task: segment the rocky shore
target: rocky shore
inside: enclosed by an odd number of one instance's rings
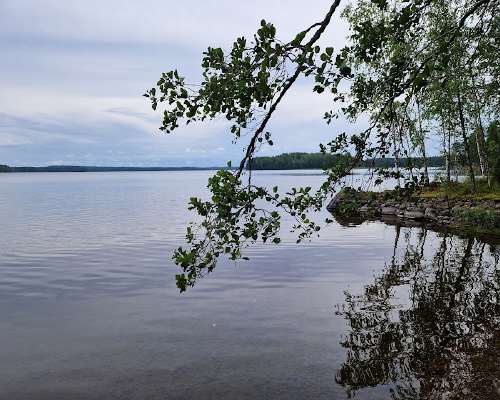
[[[326,207],[333,214],[341,215],[345,217],[363,217],[367,219],[387,219],[405,221],[422,221],[428,224],[442,227],[467,228],[473,228],[479,230],[487,230],[494,234],[500,234],[500,200],[472,200],[456,198],[422,198],[414,197],[406,199],[399,199],[391,192],[363,192],[350,189],[344,189],[335,196]]]

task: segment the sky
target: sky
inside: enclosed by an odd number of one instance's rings
[[[0,163],[16,166],[27,165],[174,166],[220,166],[231,160],[236,163],[242,155],[245,138],[234,146],[226,121],[220,120],[181,127],[169,136],[160,132],[162,113],[152,111],[143,93],[153,86],[163,71],[178,69],[192,84],[200,81],[202,52],[209,46],[229,48],[236,37],[252,37],[263,18],[275,24],[278,37],[285,41],[292,39],[297,32],[322,19],[330,5],[330,0],[298,1],[259,0],[255,1],[203,0],[141,0],[0,0],[0,151]],[[313,94],[311,82],[301,81],[287,96],[269,125],[276,146],[262,148],[260,154],[267,155],[295,151],[317,152],[319,142],[325,143],[342,131],[356,132],[364,123],[351,124],[342,119],[329,126],[322,119],[324,112],[331,109],[331,98],[327,95]],[[344,45],[347,31],[346,23],[336,15],[320,43],[338,49]]]

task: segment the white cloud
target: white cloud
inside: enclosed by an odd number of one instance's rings
[[[25,34],[34,33],[61,40],[77,40],[103,42],[140,43],[164,43],[201,46],[206,47],[209,43],[226,45],[236,36],[253,34],[262,18],[274,22],[285,38],[291,38],[300,28],[304,28],[321,19],[332,3],[328,0],[316,0],[314,4],[297,1],[259,0],[248,2],[224,0],[188,0],[182,1],[150,0],[134,1],[112,0],[70,0],[66,1],[48,0],[41,2],[34,0],[4,0],[1,7],[3,31],[14,34]],[[337,17],[332,25],[331,39],[338,39],[339,30],[343,30],[345,26]]]
[[[42,164],[57,160],[67,163],[90,162],[100,164],[157,164],[186,163],[223,164],[229,159],[238,160],[244,140],[232,146],[225,119],[183,127],[171,135],[161,135],[158,130],[162,113],[152,111],[142,93],[154,83],[162,71],[177,67],[194,80],[198,76],[201,52],[209,45],[227,47],[237,36],[254,34],[262,17],[275,23],[279,36],[287,40],[299,30],[321,19],[330,5],[330,0],[320,0],[306,4],[298,1],[260,0],[249,2],[238,2],[226,0],[186,0],[182,2],[170,0],[127,1],[119,0],[44,0],[1,0],[0,5],[0,52],[7,55],[0,64],[0,110],[16,122],[0,125],[0,163]],[[300,83],[287,97],[272,120],[273,135],[280,140],[271,151],[315,150],[318,142],[333,135],[333,130],[322,123],[322,114],[331,107],[329,98],[312,93],[311,86]],[[329,28],[323,41],[338,48],[344,43],[345,24],[336,17]]]

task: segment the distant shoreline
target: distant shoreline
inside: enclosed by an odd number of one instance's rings
[[[252,159],[250,166],[252,170],[265,170],[269,171],[276,170],[300,170],[321,169],[330,168],[340,160],[349,161],[353,158],[348,154],[342,154],[304,153],[296,152],[294,153],[284,153],[278,156],[264,157],[256,157]],[[0,172],[106,172],[129,171],[199,171],[222,170],[228,169],[228,167],[129,167],[114,167],[92,166],[70,165],[54,165],[39,167],[26,166],[14,167],[0,164]],[[394,166],[395,162],[394,158],[375,158],[359,162],[356,168],[390,168]],[[427,167],[442,167],[446,164],[444,158],[440,156],[427,157]],[[411,159],[402,157],[399,161],[401,167],[412,165],[418,167],[423,167],[423,160],[419,158]]]
[[[106,172],[149,171],[207,171],[227,169],[227,167],[111,167],[89,166],[55,166],[33,167],[12,167],[4,165],[0,165],[0,173],[14,173],[37,172]]]
[[[0,173],[12,173],[65,172],[143,172],[168,171],[172,172],[179,171],[212,171],[227,170],[227,167],[111,167],[89,166],[53,166],[33,167],[29,166],[13,167],[4,165],[0,165]],[[264,169],[255,169],[255,171],[297,171],[320,170],[324,168],[318,167],[314,167],[304,168],[297,167],[295,168],[286,168],[278,169],[274,168]],[[365,170],[370,168],[362,165],[352,169],[354,170],[358,169]],[[237,170],[233,166],[230,170]],[[439,167],[430,167],[433,168],[441,168]]]

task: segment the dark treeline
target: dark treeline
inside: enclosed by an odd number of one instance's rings
[[[274,170],[305,169],[320,169],[329,168],[335,165],[339,161],[350,161],[351,157],[348,155],[337,155],[318,153],[311,153],[298,152],[294,153],[285,153],[277,156],[267,157],[257,157],[253,159],[251,165],[253,170]],[[219,167],[112,167],[90,166],[66,165],[60,165],[37,167],[28,166],[14,167],[0,164],[0,173],[4,172],[104,172],[127,171],[178,171],[213,170],[226,169]],[[360,162],[358,167],[365,167],[386,168],[394,166],[394,158],[379,158]],[[444,166],[445,162],[444,157],[428,157],[428,166],[433,167]],[[421,160],[417,159],[411,159],[413,165],[421,166]],[[409,164],[409,159],[403,159],[403,163]]]
[[[11,167],[7,165],[0,165],[0,173],[3,172],[103,172],[126,171],[180,171],[203,170],[217,170],[223,168],[215,167],[205,167],[207,168],[199,167],[110,167],[88,166],[71,166],[67,165],[57,166],[31,167],[28,166],[24,167]]]
[[[295,153],[285,153],[277,156],[265,157],[256,157],[251,160],[251,169],[258,170],[276,170],[299,169],[319,169],[330,168],[340,161],[348,161],[351,156],[345,155],[328,154],[318,153],[311,153],[297,152]]]
[[[349,161],[352,157],[348,155],[297,152],[295,153],[285,153],[277,156],[267,157],[257,157],[251,160],[251,168],[255,170],[277,170],[300,169],[319,169],[330,168],[340,161]],[[359,163],[358,167],[363,167],[386,168],[394,166],[395,161],[394,158],[377,158],[375,159],[365,160]],[[427,157],[428,167],[437,167],[444,166],[445,162],[444,157]],[[418,159],[402,159],[402,164],[408,164],[412,163],[416,166],[422,166],[422,160]]]

